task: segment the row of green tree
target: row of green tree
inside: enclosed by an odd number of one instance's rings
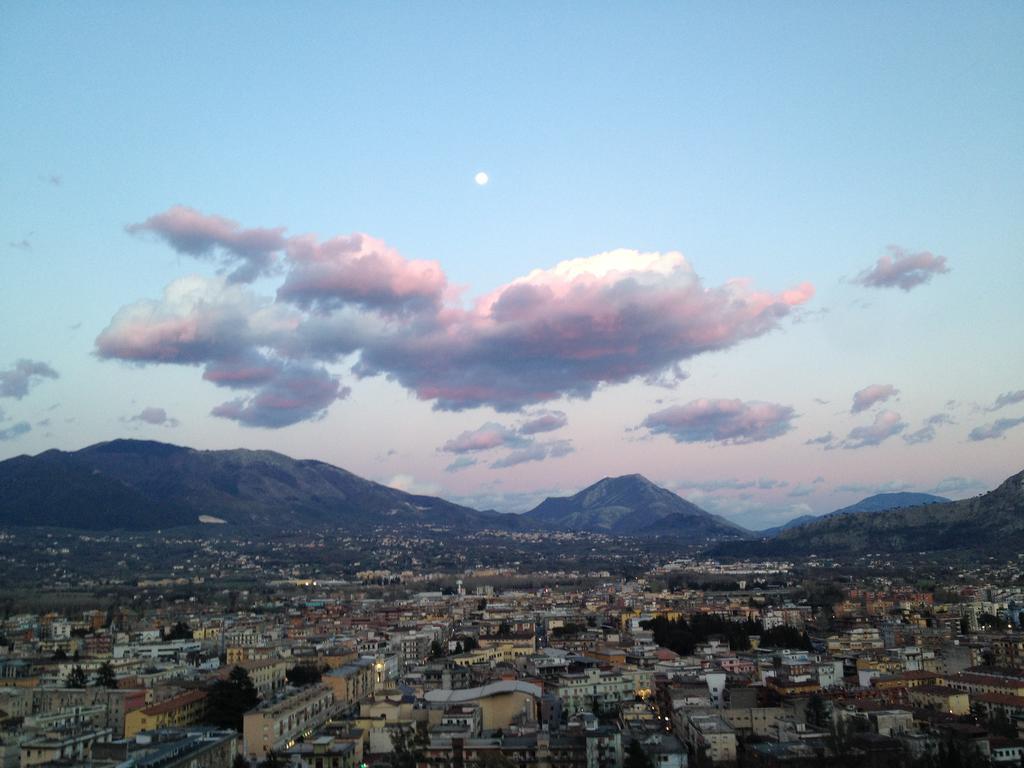
[[[780,626],[765,630],[762,622],[749,619],[739,622],[713,614],[696,614],[688,618],[670,619],[659,616],[641,623],[641,628],[652,631],[656,643],[684,656],[691,655],[697,646],[713,638],[719,638],[728,641],[730,649],[737,651],[750,649],[750,636],[760,636],[760,647],[814,650],[807,633],[790,626]]]

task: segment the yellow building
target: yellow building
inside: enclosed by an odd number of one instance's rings
[[[180,727],[201,723],[206,713],[206,692],[196,690],[186,692],[165,701],[125,713],[125,738],[133,738],[137,733],[167,727]]]
[[[327,672],[322,679],[332,689],[336,701],[342,705],[353,705],[365,699],[375,691],[377,677],[374,659],[362,658],[356,661]]]
[[[270,750],[281,751],[292,748],[299,737],[307,736],[330,719],[336,709],[334,694],[329,686],[321,684],[304,687],[296,693],[276,701],[270,701],[245,714],[243,720],[243,754],[262,760]]]
[[[970,698],[967,693],[955,690],[947,686],[933,685],[919,685],[907,689],[909,700],[914,707],[935,710],[955,715],[967,715],[971,713]]]
[[[440,725],[445,709],[453,705],[474,704],[480,707],[482,729],[487,730],[508,729],[516,719],[525,715],[530,720],[537,722],[542,691],[539,686],[519,680],[501,680],[477,688],[449,690],[439,689],[426,692],[424,697],[428,704],[428,725]]]

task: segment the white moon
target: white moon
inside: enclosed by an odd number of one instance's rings
[[[486,172],[480,171],[475,174],[474,179],[475,183],[480,186],[483,186],[487,184],[489,180],[489,176]]]

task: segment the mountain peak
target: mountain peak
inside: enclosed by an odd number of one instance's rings
[[[675,534],[691,534],[695,536],[724,535],[734,536],[746,533],[743,529],[705,511],[668,490],[656,485],[640,473],[613,477],[606,477],[569,497],[550,497],[524,516],[543,525],[564,529],[626,534],[639,532],[654,534],[670,530]],[[664,531],[658,530],[661,522],[667,523]]]

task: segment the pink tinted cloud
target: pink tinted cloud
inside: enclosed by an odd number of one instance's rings
[[[752,290],[746,281],[735,281],[707,290],[680,254],[647,254],[634,251],[619,251],[562,263],[550,270],[538,270],[481,298],[470,310],[447,309],[436,316],[434,324],[424,323],[364,347],[358,371],[363,375],[386,374],[442,410],[459,410],[487,405],[505,412],[564,396],[587,398],[600,384],[614,384],[666,370],[680,360],[726,348],[776,329],[793,307],[810,299],[814,290],[808,283],[780,295]]]
[[[680,406],[673,406],[650,414],[641,424],[653,434],[666,434],[678,443],[716,442],[737,445],[763,441],[782,436],[793,428],[792,422],[796,415],[792,407],[772,403],[752,401],[746,402],[736,399],[699,399]]]
[[[529,435],[557,430],[565,427],[568,423],[567,415],[561,411],[542,411],[529,415],[528,420],[521,424],[518,430],[520,434]]]
[[[161,299],[140,301],[122,308],[95,340],[100,357],[143,363],[205,364],[205,378],[219,385],[261,390],[276,379],[266,360],[310,366],[336,362],[352,352],[359,356],[353,370],[359,376],[385,375],[443,411],[487,406],[506,412],[563,397],[589,397],[597,387],[672,372],[680,378],[679,362],[705,352],[723,350],[777,329],[792,310],[810,300],[815,290],[807,283],[778,293],[756,290],[744,279],[706,288],[682,254],[620,250],[562,262],[550,269],[534,271],[487,294],[467,308],[449,303],[454,296],[439,265],[429,261],[409,261],[381,242],[362,234],[319,242],[310,236],[287,239],[286,275],[275,298],[261,297],[226,279],[191,277],[173,281]],[[174,229],[180,247],[199,251],[235,232],[233,223],[214,216],[213,233],[193,242]],[[557,419],[526,426],[527,434],[556,426]],[[243,414],[241,407],[231,406],[226,412]],[[256,418],[256,422],[272,425],[276,420]]]
[[[900,392],[892,384],[875,384],[864,388],[854,393],[853,400],[850,413],[855,414],[867,410],[879,403],[884,402]]]
[[[192,276],[175,280],[168,286],[160,300],[143,300],[122,308],[95,340],[99,357],[147,363],[163,362],[192,364],[234,358],[248,354],[257,346],[266,345],[297,327],[298,319],[288,311],[254,295],[241,286],[226,284],[220,279]]]
[[[236,222],[220,216],[205,214],[192,208],[176,205],[137,224],[129,225],[127,231],[134,234],[148,232],[156,235],[178,252],[196,257],[214,257],[235,268],[228,276],[229,282],[250,282],[266,272],[274,265],[277,255],[285,246],[284,228],[243,228]]]
[[[871,425],[856,427],[849,432],[847,438],[842,442],[841,447],[847,449],[855,449],[872,446],[876,446],[888,439],[904,431],[908,426],[906,422],[902,421],[900,414],[890,410],[883,410],[877,414]]]
[[[20,399],[27,395],[29,391],[43,379],[54,379],[59,378],[59,374],[48,363],[23,358],[16,361],[10,369],[0,370],[0,397],[8,397]]]
[[[575,450],[570,440],[557,440],[544,443],[531,443],[524,447],[513,451],[503,457],[496,460],[490,464],[490,469],[499,469],[512,467],[525,463],[542,461],[552,458],[558,458],[571,454]]]
[[[278,290],[278,298],[308,309],[313,308],[326,311],[348,304],[391,312],[435,310],[439,308],[447,286],[446,276],[436,261],[408,260],[381,241],[364,234],[356,234],[318,242],[311,236],[294,237],[288,242],[287,255],[290,268],[284,283]]]
[[[441,450],[449,453],[462,454],[489,450],[501,447],[516,447],[524,445],[526,441],[513,430],[501,424],[490,422],[474,430],[465,431],[445,443]]]
[[[887,255],[880,257],[873,267],[860,273],[854,281],[864,286],[880,288],[898,287],[904,291],[908,291],[917,286],[929,282],[933,276],[949,272],[945,257],[935,255],[926,251],[911,253],[897,246],[889,246]]]

